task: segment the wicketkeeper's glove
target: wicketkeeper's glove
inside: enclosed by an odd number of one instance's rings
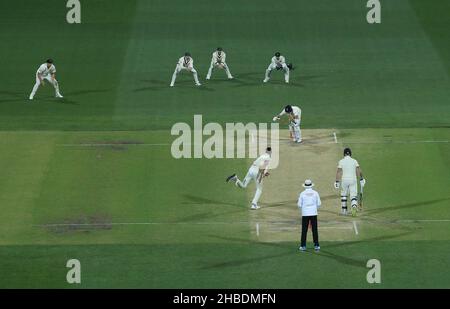
[[[363,187],[365,186],[366,182],[367,181],[363,178],[361,178],[360,181],[360,186]]]
[[[335,189],[339,189],[340,185],[340,182],[339,181],[335,181],[334,186]]]

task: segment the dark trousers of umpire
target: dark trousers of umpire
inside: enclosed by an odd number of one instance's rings
[[[312,229],[313,238],[314,246],[319,246],[318,227],[317,216],[302,216],[302,223],[301,242],[301,246],[304,247],[306,246],[306,242],[307,234],[309,223],[311,223]]]

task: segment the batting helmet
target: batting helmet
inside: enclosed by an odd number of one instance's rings
[[[348,156],[346,155],[351,156],[352,154],[352,152],[350,148],[345,148],[344,151],[344,156]]]
[[[280,52],[276,52],[275,55],[275,57],[280,57],[281,56]]]
[[[285,108],[285,112],[288,113],[292,113],[293,110],[291,105],[287,105]]]

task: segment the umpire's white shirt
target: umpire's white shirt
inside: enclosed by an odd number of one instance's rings
[[[300,193],[298,201],[298,207],[301,208],[302,214],[302,216],[316,216],[318,213],[317,209],[320,207],[321,203],[320,197],[318,193],[319,192],[317,192],[311,188],[307,188],[302,192]]]

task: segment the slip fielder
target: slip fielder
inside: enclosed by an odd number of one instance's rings
[[[30,100],[33,100],[36,93],[38,89],[41,85],[44,86],[45,84],[45,80],[47,80],[53,86],[55,90],[55,94],[56,98],[63,98],[63,97],[60,93],[59,89],[59,85],[55,77],[56,71],[56,69],[53,63],[53,59],[48,59],[46,62],[39,67],[36,73],[36,82],[29,97]]]
[[[298,106],[294,106],[288,105],[281,111],[281,113],[277,115],[273,118],[273,121],[278,121],[283,115],[287,114],[289,117],[289,131],[293,142],[300,143],[302,142],[301,129],[300,130],[301,116],[301,110]]]
[[[227,75],[228,79],[233,79],[233,77],[230,72],[228,65],[226,63],[226,54],[221,47],[218,47],[214,53],[213,51],[211,62],[206,78],[208,80],[210,80],[212,72],[214,68],[224,69]]]
[[[337,190],[341,186],[341,212],[343,215],[347,215],[347,196],[350,195],[352,211],[351,212],[354,217],[356,214],[358,202],[357,193],[357,176],[360,180],[360,186],[362,190],[366,182],[364,178],[360,167],[358,162],[351,157],[352,153],[350,148],[344,148],[344,158],[339,161],[337,170],[336,174],[336,178],[334,186]]]
[[[271,72],[275,69],[280,70],[282,69],[284,71],[285,83],[289,83],[289,79],[290,69],[286,63],[285,57],[280,54],[280,52],[276,52],[274,56],[273,58],[272,56],[271,62],[268,67],[265,74],[265,78],[262,82],[267,83],[270,79]]]
[[[196,87],[201,85],[198,79],[198,77],[197,72],[193,66],[194,61],[189,52],[186,52],[184,56],[180,58],[177,64],[171,80],[170,87],[173,87],[175,83],[177,75],[183,70],[187,70],[187,71],[192,73],[194,78],[195,83]]]
[[[256,184],[256,191],[253,199],[251,203],[251,209],[256,210],[260,208],[258,205],[258,201],[262,193],[262,189],[263,187],[262,183],[264,178],[269,176],[268,168],[270,163],[272,150],[271,147],[267,147],[266,152],[259,157],[254,161],[252,165],[249,169],[243,181],[239,180],[236,174],[227,177],[226,182],[232,181],[235,182],[236,186],[240,188],[246,188],[252,179]]]

